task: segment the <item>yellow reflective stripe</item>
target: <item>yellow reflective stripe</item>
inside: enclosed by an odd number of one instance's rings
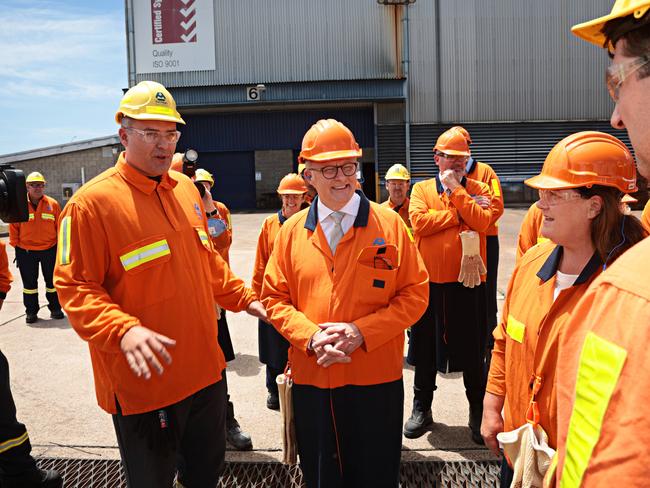
[[[501,197],[501,193],[498,181],[495,177],[494,179],[491,179],[492,190],[495,197]]]
[[[32,220],[34,220],[34,215],[33,213],[29,213],[29,218],[30,222]]]
[[[593,450],[599,439],[604,417],[627,356],[627,351],[619,346],[600,337],[593,332],[589,332],[586,337],[580,357],[577,374],[575,402],[568,429],[566,445],[566,456],[561,478],[560,487],[579,487],[589,463]]]
[[[413,237],[412,229],[405,224],[407,223],[404,223],[406,229],[409,237],[412,243],[413,241],[414,243],[414,235]]]
[[[119,256],[125,270],[127,271],[141,265],[166,255],[170,255],[170,249],[167,240],[163,239],[142,247],[121,256]]]
[[[30,289],[24,288],[23,291],[24,294],[36,294],[38,293],[38,289]]]
[[[428,209],[428,214],[432,214],[436,211],[434,209]]]
[[[56,292],[56,288],[47,288],[46,286],[46,292],[50,293],[54,293]]]
[[[206,249],[210,250],[210,240],[208,234],[202,229],[196,229],[202,244]]]
[[[508,315],[507,323],[506,332],[512,339],[522,344],[525,330],[525,324],[522,323],[515,319],[512,315]]]
[[[538,244],[543,243],[549,241],[549,239],[544,237],[539,236],[536,243]]]
[[[55,220],[55,216],[52,214],[42,213],[41,216],[43,220]]]
[[[231,216],[229,213],[227,216],[228,230],[232,230],[232,225]]]
[[[4,442],[0,443],[0,454],[12,448],[22,444],[29,439],[27,431],[20,436],[16,438],[10,439]]]
[[[59,264],[64,265],[70,264],[71,261],[70,256],[71,223],[71,216],[66,216],[61,222],[58,238],[58,242]]]
[[[151,114],[160,114],[165,115],[174,116],[174,112],[171,108],[158,106],[146,106],[145,108],[145,112]]]

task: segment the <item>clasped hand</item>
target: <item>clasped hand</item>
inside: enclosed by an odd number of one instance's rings
[[[348,363],[352,360],[350,356],[364,341],[363,336],[356,325],[352,323],[332,322],[319,324],[320,330],[312,336],[311,346],[317,357],[317,364],[323,367],[328,367],[335,363]]]

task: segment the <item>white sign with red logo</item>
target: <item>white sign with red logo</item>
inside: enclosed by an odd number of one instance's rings
[[[215,69],[214,23],[213,0],[138,0],[133,3],[136,73],[176,72]]]

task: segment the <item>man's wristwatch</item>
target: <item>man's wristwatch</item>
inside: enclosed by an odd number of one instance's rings
[[[219,211],[215,208],[214,210],[210,212],[206,212],[206,214],[208,218],[213,216],[217,214],[218,212]]]

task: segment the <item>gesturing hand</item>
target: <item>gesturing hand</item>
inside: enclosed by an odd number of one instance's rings
[[[153,331],[143,326],[134,326],[125,333],[120,342],[120,347],[125,356],[130,367],[136,376],[144,376],[145,379],[150,379],[151,373],[149,366],[153,367],[159,375],[162,375],[164,369],[157,356],[158,355],[163,359],[166,364],[171,364],[172,360],[171,356],[165,346],[170,347],[175,347],[176,341]]]

